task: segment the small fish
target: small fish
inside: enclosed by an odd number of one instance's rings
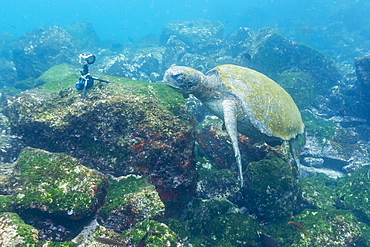
[[[244,52],[243,55],[247,60],[251,60],[252,56],[247,52]]]
[[[258,235],[261,241],[261,246],[264,247],[280,247],[280,245],[277,241],[277,240],[273,238],[263,234],[259,232],[257,232]]]
[[[128,246],[124,243],[120,242],[110,239],[101,237],[96,237],[98,238],[93,239],[97,242],[106,244],[110,245],[121,246],[125,246],[123,247]]]
[[[303,233],[305,238],[309,237],[308,236],[308,235],[306,231],[301,224],[300,224],[296,222],[291,221],[287,222],[287,224],[292,225],[296,227]]]
[[[370,167],[367,172],[367,178],[370,179]]]
[[[342,148],[342,147],[339,143],[332,141],[330,141],[330,143],[331,145],[336,147],[336,148],[341,150]]]

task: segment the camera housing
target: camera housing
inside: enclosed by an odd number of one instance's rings
[[[89,64],[89,65],[94,63],[96,59],[95,55],[93,55],[93,54],[89,52],[84,52],[86,53],[81,53],[79,56],[79,62],[82,64]]]

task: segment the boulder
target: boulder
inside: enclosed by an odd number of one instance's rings
[[[366,223],[370,220],[370,207],[368,202],[370,197],[370,192],[368,189],[370,184],[369,177],[369,166],[365,166],[367,167],[362,167],[354,172],[347,175],[341,178],[338,182],[338,186],[337,190],[338,196],[343,198],[343,204],[347,209],[355,210]]]
[[[48,27],[39,28],[31,31],[25,34],[18,40],[14,43],[12,53],[13,51],[13,59],[17,72],[19,81],[30,77],[37,78],[44,72],[54,65],[64,63],[75,61],[76,49],[74,45],[72,36],[64,29],[58,26],[46,26]]]
[[[370,106],[370,100],[369,102],[370,94],[370,55],[366,55],[366,56],[360,58],[356,58],[355,61],[354,65],[356,69],[357,81],[356,86],[357,84],[357,88],[356,93],[357,99],[353,101],[358,101],[360,102],[356,105],[356,109],[354,112],[357,116],[362,117],[368,120],[369,122],[370,118],[370,114],[368,110]]]
[[[297,74],[293,75],[299,79],[297,80],[307,80],[307,75],[313,78],[311,85],[304,84],[295,90],[304,90],[307,88],[312,88],[311,92],[316,92],[316,95],[323,94],[327,94],[329,89],[342,80],[342,78],[333,60],[325,54],[303,44],[298,43],[288,39],[281,35],[278,31],[268,28],[263,28],[257,33],[253,48],[252,55],[250,63],[250,67],[266,75],[280,83],[279,79],[284,79],[287,75],[282,78],[278,78],[285,72],[286,73],[304,72],[300,75]],[[293,99],[298,98],[299,97],[293,97]]]
[[[89,51],[91,52],[96,51],[99,45],[99,38],[96,33],[91,23],[86,21],[77,21],[66,26],[65,29],[72,37],[72,41],[80,53]]]
[[[165,44],[165,50],[163,54],[163,61],[162,66],[164,71],[165,70],[170,67],[177,64],[177,63],[184,55],[188,53],[190,47],[182,41],[175,35],[171,35],[168,39]]]
[[[80,92],[70,88],[77,80],[79,75],[66,65],[60,65],[52,68],[41,77],[47,83],[35,89],[23,92],[8,101],[6,110],[12,132],[20,137],[25,144],[32,147],[54,152],[63,152],[79,159],[83,165],[116,176],[132,174],[147,175],[150,181],[156,188],[165,203],[183,204],[194,191],[197,175],[193,153],[194,142],[192,125],[186,110],[183,97],[162,83],[150,83],[115,77],[104,77],[110,84],[96,82],[95,86],[87,91],[85,99],[81,99]]]
[[[266,159],[256,162],[252,162],[248,165],[246,174],[248,203],[251,213],[253,213],[259,218],[263,220],[276,220],[291,216],[296,212],[300,210],[301,190],[297,179],[293,176],[291,168],[289,164],[281,159],[277,158],[270,159]]]
[[[132,246],[151,246],[155,247],[170,246],[182,247],[187,245],[184,245],[182,240],[170,227],[163,223],[153,220],[146,220],[148,221],[143,221],[136,224],[133,229],[127,230],[120,235],[126,238],[126,239],[130,239]]]
[[[206,119],[197,127],[196,134],[196,138],[202,153],[211,160],[213,164],[219,168],[232,168],[236,161],[229,136],[223,126],[223,121],[215,117]],[[257,161],[264,158],[269,157],[279,156],[283,157],[283,153],[282,150],[277,150],[282,147],[275,148],[263,142],[256,142],[243,135],[239,134],[238,138],[241,154],[242,163],[247,164],[252,161]]]
[[[122,54],[115,57],[113,59],[110,63],[112,63],[111,65],[107,66],[104,70],[106,74],[128,78],[134,80],[151,81],[153,73],[157,73],[157,75],[160,71],[160,65],[158,60],[152,52],[147,54],[141,54],[137,55],[132,58],[130,58]],[[159,78],[154,77],[154,83]]]
[[[29,209],[37,209],[51,214],[58,215],[74,219],[78,219],[90,216],[94,212],[103,205],[103,200],[106,193],[107,181],[104,175],[97,171],[81,165],[78,160],[62,153],[51,153],[43,150],[30,148],[25,148],[18,158],[15,167],[15,174],[12,194],[15,208],[24,210]]]
[[[145,177],[138,177],[131,175],[109,180],[109,186],[106,203],[99,213],[99,220],[103,226],[114,230],[121,233],[124,230],[130,229],[138,222],[162,218],[164,215],[165,207],[153,185],[146,184],[146,180]]]
[[[0,227],[1,245],[9,247],[24,246],[36,246],[40,244],[38,240],[38,230],[31,226],[24,223],[22,219],[18,215],[14,213],[5,212],[5,213],[0,214]]]
[[[245,27],[239,27],[238,29],[229,35],[228,39],[231,45],[232,56],[235,57],[239,55],[245,56],[243,57],[248,60],[251,59],[251,49],[253,44],[255,40],[255,36],[254,32],[250,29]]]
[[[228,46],[228,44],[223,38],[223,25],[220,21],[199,20],[194,21],[174,21],[166,24],[162,31],[160,39],[162,46],[166,44],[168,39],[173,35],[174,35],[180,40],[189,46],[191,53],[203,55],[214,55],[218,52],[224,48]]]

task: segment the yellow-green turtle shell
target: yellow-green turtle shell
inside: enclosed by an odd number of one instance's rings
[[[266,76],[254,70],[243,67],[232,65],[223,65],[213,68],[219,71],[222,85],[238,98],[242,104],[244,113],[252,124],[263,133],[272,137],[278,137],[284,140],[289,140],[304,132],[304,127],[299,110],[291,97],[283,88],[274,81]]]

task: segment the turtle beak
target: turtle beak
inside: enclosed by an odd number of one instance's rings
[[[178,91],[182,91],[182,89],[179,84],[179,80],[178,82],[179,75],[180,76],[184,74],[178,74],[168,73],[166,72],[164,76],[164,83],[168,86]]]

